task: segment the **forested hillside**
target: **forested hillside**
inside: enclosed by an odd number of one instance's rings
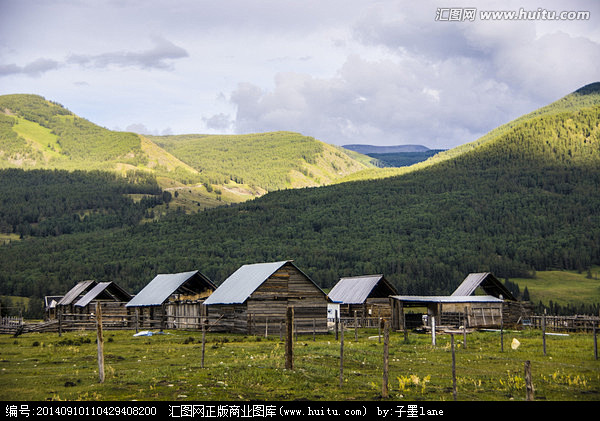
[[[326,185],[354,172],[373,167],[368,157],[336,147],[297,133],[285,132],[220,136],[198,135],[166,136],[143,136],[133,133],[108,130],[77,116],[63,106],[36,95],[13,94],[0,96],[0,168],[91,170],[112,171],[123,175],[134,171],[153,175],[161,188],[169,190],[173,196],[173,207],[186,212],[196,212],[207,208],[245,201],[274,190],[312,186]]]
[[[152,176],[141,173],[132,173],[124,178],[113,173],[96,171],[89,172],[83,171],[5,169],[0,171],[0,234],[15,234],[22,238],[28,236],[55,236],[77,232],[132,226],[138,223],[144,218],[154,218],[152,207],[170,202],[170,194],[162,191]]]
[[[149,137],[158,145],[196,169],[209,179],[212,184],[226,184],[232,181],[238,184],[245,184],[254,190],[271,191],[288,188],[325,185],[344,176],[369,167],[350,156],[349,152],[298,133],[288,132],[274,132],[243,135],[186,135]]]
[[[342,276],[382,273],[396,285],[402,294],[450,294],[468,272],[491,271],[499,277],[531,277],[537,271],[551,268],[584,270],[594,264],[600,264],[600,107],[596,87],[587,91],[585,101],[551,112],[539,113],[512,125],[487,141],[440,162],[400,176],[379,180],[349,182],[326,187],[278,191],[239,205],[209,210],[193,215],[172,215],[160,221],[107,232],[83,233],[15,242],[0,249],[0,294],[29,296],[62,293],[81,279],[114,280],[134,294],[158,273],[199,269],[219,284],[242,264],[291,258],[322,287],[330,287]]]

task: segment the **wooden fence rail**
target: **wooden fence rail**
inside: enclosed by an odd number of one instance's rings
[[[573,332],[579,332],[583,331],[588,332],[592,332],[594,328],[598,329],[600,326],[600,317],[596,316],[585,316],[581,315],[571,316],[564,316],[536,315],[537,316],[532,316],[527,320],[523,320],[523,325],[536,329],[542,329],[545,321],[545,329],[547,330]]]
[[[62,314],[59,318],[41,322],[25,322],[22,317],[8,316],[0,318],[0,334],[9,334],[33,332],[63,332],[79,330],[96,330],[96,321],[94,316],[89,314]],[[157,329],[202,330],[202,317],[178,316],[168,315],[157,318],[140,317],[134,314],[122,315],[112,315],[104,313],[103,318],[103,326],[105,330],[136,330]],[[591,332],[595,329],[600,329],[600,317],[587,315],[565,316],[535,315],[523,320],[521,324],[524,328],[542,329],[545,320],[545,330],[569,332]],[[384,319],[377,317],[357,318],[351,317],[338,318],[338,323],[342,324],[348,328],[381,328]],[[267,321],[262,320],[261,316],[253,315],[249,321],[253,324],[260,321],[268,328],[258,328],[250,330],[254,334],[280,335],[285,324],[284,320],[271,319]],[[420,318],[415,320],[406,328],[411,329],[422,325]],[[456,315],[450,313],[446,319],[442,317],[442,321],[448,321]],[[330,330],[335,324],[335,320],[329,317]],[[311,332],[310,325],[304,330]],[[459,317],[456,322],[463,322]]]

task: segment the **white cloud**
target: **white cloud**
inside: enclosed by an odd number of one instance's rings
[[[296,131],[333,143],[421,143],[431,147],[448,147],[470,141],[493,128],[598,79],[600,60],[600,8],[596,3],[529,0],[477,1],[477,10],[555,9],[591,10],[591,20],[575,22],[510,21],[435,22],[439,1],[359,0],[270,0],[182,1],[147,0],[142,8],[136,1],[27,0],[0,0],[0,94],[20,92],[36,93],[59,102],[93,122],[106,127],[127,127],[135,123],[155,134],[170,129],[173,133]]]

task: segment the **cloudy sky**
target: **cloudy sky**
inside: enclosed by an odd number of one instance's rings
[[[373,0],[0,0],[0,94],[32,93],[60,103],[78,115],[107,128],[154,134],[218,133],[245,133],[281,130],[295,131],[334,144],[420,144],[433,148],[447,148],[469,142],[497,126],[555,100],[591,82],[600,81],[600,1],[526,0],[513,1]],[[490,11],[512,11],[519,13],[522,8],[529,20],[489,20],[481,14]],[[587,19],[577,19],[575,14],[560,12],[589,11]],[[548,20],[552,12],[563,19]]]

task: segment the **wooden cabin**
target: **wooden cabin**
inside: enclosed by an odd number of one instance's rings
[[[196,269],[192,271],[170,274],[159,274],[144,288],[126,304],[126,308],[135,315],[135,319],[138,327],[183,328],[195,329],[200,327],[202,307],[204,301],[216,288],[212,281]]]
[[[328,297],[313,281],[290,261],[252,264],[242,266],[222,283],[212,295],[205,300],[210,330],[236,333],[255,334],[280,334],[285,331],[286,314],[289,307],[294,309],[294,330],[299,333],[327,333],[327,311]]]
[[[76,314],[92,314],[96,312],[96,304],[100,304],[102,313],[106,321],[111,320],[113,321],[120,318],[126,323],[127,319],[127,310],[125,306],[130,300],[132,296],[114,282],[99,282],[92,288],[73,305],[73,312]]]
[[[74,304],[82,298],[86,294],[97,285],[97,282],[93,280],[80,281],[60,299],[54,306],[56,317],[68,318],[72,315],[76,313],[74,306]]]
[[[417,308],[426,309],[426,318],[423,319],[427,325],[431,327],[431,321],[434,317],[438,326],[465,326],[473,328],[492,327],[498,327],[502,324],[507,325],[516,325],[528,315],[532,309],[527,304],[519,302],[507,288],[492,274],[488,272],[469,274],[451,296],[394,296],[390,297],[392,312],[392,328],[401,329],[406,326],[408,318],[404,310],[408,308]]]
[[[390,318],[391,313],[391,309],[389,297],[398,293],[395,287],[387,281],[383,275],[369,275],[341,278],[328,294],[334,306],[338,306],[339,310],[339,316],[343,318],[356,316],[364,325],[368,318],[372,318],[376,319],[380,317]]]

